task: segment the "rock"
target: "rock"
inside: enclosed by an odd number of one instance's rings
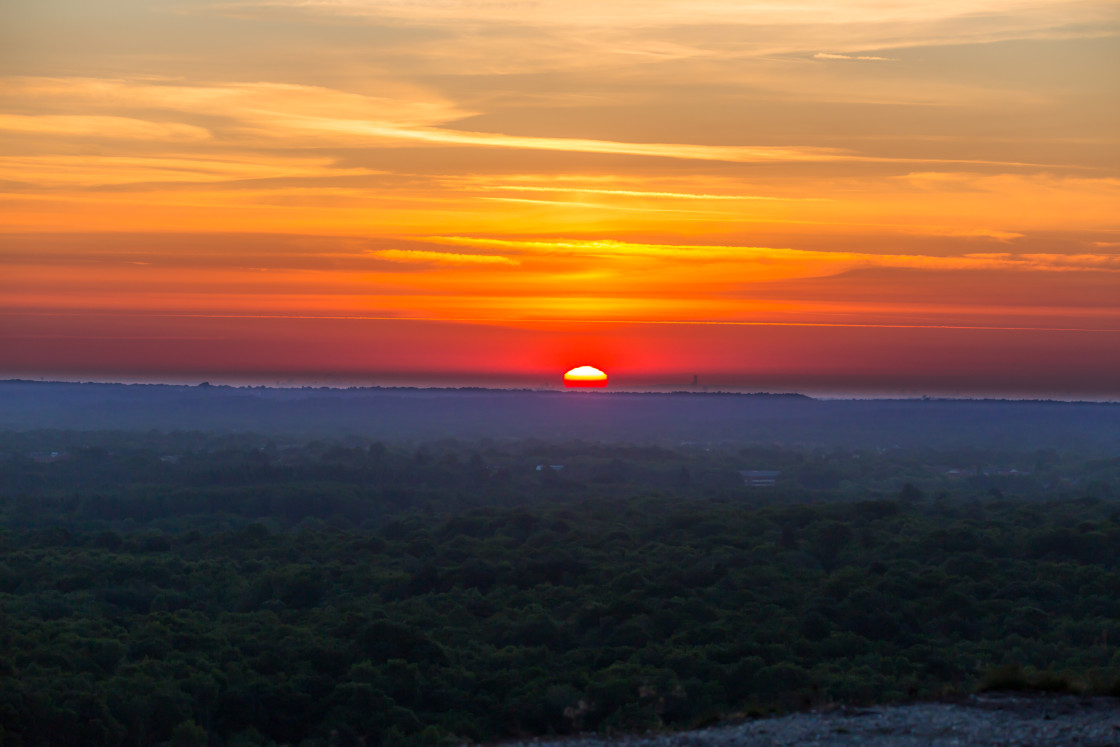
[[[819,747],[928,747],[932,745],[983,745],[993,747],[1114,747],[1120,744],[1120,700],[1098,697],[983,694],[955,703],[929,703],[878,707],[866,709],[837,708],[716,726],[688,733],[637,735],[613,738],[589,736],[538,741],[503,743],[503,747],[526,747],[537,744],[552,747],[792,747],[796,745]]]

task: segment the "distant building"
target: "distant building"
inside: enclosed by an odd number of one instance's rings
[[[542,464],[536,466],[536,471],[540,472],[548,468],[553,470],[557,472],[561,471],[564,467],[564,465],[546,465]]]
[[[744,480],[744,484],[748,487],[773,487],[781,472],[776,470],[740,470],[739,473]]]

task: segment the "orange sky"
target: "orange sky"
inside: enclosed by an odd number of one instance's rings
[[[822,392],[1120,397],[1120,4],[1104,1],[975,0],[968,2],[641,0],[544,2],[471,0],[37,0],[0,11],[0,377],[400,383],[558,384],[565,369],[588,363],[608,371],[613,386],[711,386]]]

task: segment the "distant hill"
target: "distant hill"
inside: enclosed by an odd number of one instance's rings
[[[155,430],[243,431],[313,437],[356,435],[393,440],[503,438],[573,439],[645,443],[718,442],[770,443],[873,448],[970,445],[1017,450],[1057,448],[1106,453],[1120,452],[1120,404],[992,400],[820,400],[794,394],[645,393],[455,389],[363,388],[340,389],[69,383],[0,380],[0,429]]]

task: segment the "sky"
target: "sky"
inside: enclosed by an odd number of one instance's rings
[[[774,1],[570,0],[0,0],[0,377],[89,380],[558,386],[566,369],[587,363],[608,372],[613,388],[716,388],[863,395],[997,396],[1120,399],[1120,4],[1114,0]]]

